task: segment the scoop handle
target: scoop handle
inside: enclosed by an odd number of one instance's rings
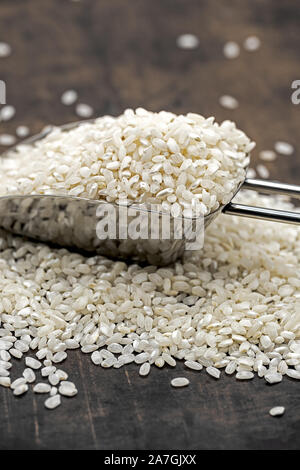
[[[271,221],[278,221],[283,223],[296,224],[300,224],[300,213],[261,207],[257,207],[233,203],[229,203],[224,207],[222,212],[226,214],[235,215]],[[268,194],[276,194],[287,195],[296,198],[300,198],[300,186],[280,183],[255,179],[246,179],[241,189],[248,189],[262,192]]]

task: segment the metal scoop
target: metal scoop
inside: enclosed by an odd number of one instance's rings
[[[146,239],[126,238],[119,235],[100,240],[97,230],[100,215],[108,204],[116,208],[116,233],[119,234],[122,221],[119,213],[120,205],[108,203],[104,200],[92,200],[84,198],[71,196],[39,195],[9,195],[0,198],[0,227],[10,232],[44,242],[50,242],[63,247],[74,247],[85,252],[90,252],[116,258],[143,261],[156,265],[167,265],[177,260],[185,251],[187,244],[187,237],[186,233],[179,239],[173,230],[166,239],[159,232],[156,239],[150,236]],[[296,224],[300,224],[300,213],[238,204],[230,202],[205,216],[202,227],[206,228],[220,212],[227,214],[249,217],[265,220]],[[280,194],[298,198],[300,194],[300,186],[265,181],[254,179],[246,179],[238,189],[249,189],[269,194]],[[129,213],[130,208],[142,212],[148,219],[155,214],[158,226],[165,214],[154,210],[153,206],[133,202],[128,206],[122,208]],[[48,127],[42,132],[21,143],[24,145],[31,145],[44,138],[52,131],[53,127]],[[83,121],[61,126],[61,130],[69,130],[90,121]],[[129,215],[126,222],[131,222],[134,217]],[[191,218],[192,222],[196,223],[196,218]],[[1,158],[6,158],[7,151]],[[184,216],[180,222],[185,223]]]

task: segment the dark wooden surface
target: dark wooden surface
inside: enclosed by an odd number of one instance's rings
[[[291,104],[291,82],[299,78],[300,40],[300,6],[293,0],[102,0],[82,0],[78,3],[67,0],[0,0],[0,40],[10,43],[14,51],[9,58],[0,59],[0,78],[7,82],[7,100],[17,108],[17,115],[11,122],[0,124],[2,132],[14,132],[17,125],[27,124],[34,133],[50,122],[59,124],[75,120],[74,107],[65,107],[60,102],[60,95],[65,89],[74,88],[79,92],[80,101],[93,105],[96,114],[119,114],[124,108],[142,106],[153,110],[168,109],[178,113],[192,111],[215,116],[219,120],[232,117],[259,144],[253,155],[253,167],[257,161],[258,150],[272,147],[276,139],[287,140],[295,145],[296,153],[291,157],[280,157],[269,167],[272,178],[298,183],[300,171],[298,152],[300,144],[299,130],[300,106]],[[64,367],[78,386],[79,394],[76,399],[64,399],[62,406],[53,411],[43,409],[43,397],[29,394],[19,399],[14,398],[9,390],[0,389],[0,449],[296,449],[300,443],[300,415],[299,384],[289,379],[278,385],[268,386],[259,378],[244,384],[225,376],[218,382],[204,373],[184,372],[192,384],[183,390],[172,389],[169,384],[171,378],[180,375],[182,364],[175,369],[153,370],[147,379],[139,378],[136,367],[130,366],[117,370],[103,370],[92,365],[88,357],[77,351],[70,355]],[[241,43],[246,36],[256,34],[262,39],[262,48],[254,53],[243,51],[238,59],[230,61],[223,58],[222,47],[225,41],[234,40]],[[185,32],[197,34],[201,44],[196,50],[181,50],[176,47],[176,37]],[[231,94],[239,99],[240,107],[234,111],[223,110],[217,102],[221,94]],[[271,418],[267,411],[276,404],[286,406],[286,414],[281,418]],[[21,370],[21,365],[17,365],[13,377]]]

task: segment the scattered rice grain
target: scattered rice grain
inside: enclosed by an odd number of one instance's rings
[[[217,379],[219,379],[221,374],[220,370],[219,370],[216,368],[212,366],[208,366],[210,367],[206,367],[206,372],[211,376]]]
[[[57,395],[52,396],[45,401],[44,404],[46,408],[50,409],[54,409],[60,405],[61,403],[61,397],[59,394],[55,394]]]
[[[80,117],[85,118],[89,118],[93,115],[94,111],[92,107],[86,104],[81,103],[76,106],[76,114]]]
[[[177,46],[182,49],[193,49],[198,47],[199,43],[198,37],[193,34],[181,34],[177,39]]]
[[[61,99],[62,104],[69,106],[73,104],[77,101],[78,97],[78,95],[76,91],[74,90],[67,90],[62,94]]]
[[[270,174],[270,173],[266,166],[259,164],[256,168],[257,172],[260,177],[265,179],[269,178]]]
[[[10,105],[6,105],[2,107],[0,111],[0,121],[8,121],[12,119],[15,115],[16,111],[14,107]]]
[[[13,390],[13,394],[16,396],[19,396],[25,394],[28,390],[28,385],[26,384],[22,384],[20,385]]]
[[[239,104],[237,99],[232,96],[228,95],[223,95],[219,98],[219,102],[222,107],[233,110],[234,109],[238,108]]]
[[[9,56],[11,54],[12,50],[10,45],[4,42],[0,42],[0,58],[4,58]]]
[[[42,363],[39,361],[31,357],[26,357],[25,359],[25,363],[29,368],[34,369],[40,369],[42,367]]]
[[[139,370],[139,375],[143,376],[147,376],[149,374],[150,370],[150,364],[146,362],[142,364]]]
[[[186,367],[188,367],[190,369],[194,370],[199,371],[203,369],[203,366],[199,363],[195,361],[185,361],[184,363]]]
[[[250,52],[255,51],[259,49],[261,45],[261,43],[260,39],[256,36],[250,36],[246,38],[243,44],[245,50],[250,51]]]
[[[36,378],[36,376],[34,372],[31,368],[25,368],[23,372],[23,376],[25,379],[27,383],[31,383],[35,382]]]
[[[51,386],[49,384],[45,383],[38,383],[33,387],[33,391],[40,394],[49,393],[51,390]]]
[[[282,416],[284,414],[285,410],[285,408],[281,406],[276,406],[278,407],[274,407],[269,410],[269,414],[274,417],[275,416]]]
[[[276,152],[283,155],[290,155],[294,153],[294,147],[290,143],[282,141],[277,141],[276,143],[275,141],[274,147]]]
[[[185,386],[189,385],[190,381],[186,378],[182,377],[178,377],[171,380],[171,384],[172,386],[177,388],[181,387],[185,387]]]
[[[224,44],[223,50],[224,56],[228,59],[234,59],[238,57],[240,53],[240,49],[239,45],[235,42],[234,41],[230,41]]]

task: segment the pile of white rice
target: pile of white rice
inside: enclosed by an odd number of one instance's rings
[[[215,210],[221,205],[230,201],[246,174],[246,167],[249,163],[249,153],[255,145],[233,122],[225,121],[219,125],[215,123],[213,117],[205,118],[197,114],[190,113],[185,116],[166,112],[153,113],[140,108],[135,111],[127,110],[117,118],[106,116],[67,131],[56,128],[45,138],[31,146],[20,145],[16,153],[10,152],[0,167],[1,182],[0,195],[13,194],[65,194],[94,199],[105,199],[110,202],[118,202],[125,199],[162,205],[163,210],[177,215],[179,210],[185,215],[189,215],[192,206],[196,204],[200,213],[206,214]]]
[[[35,243],[1,232],[0,240],[0,385],[11,387],[17,396],[26,393],[31,383],[36,383],[39,368],[42,376],[32,390],[36,393],[50,394],[45,403],[46,408],[54,408],[61,403],[60,395],[75,396],[78,390],[58,364],[65,360],[69,349],[81,348],[82,352],[90,354],[94,365],[118,368],[133,362],[138,363],[140,376],[148,375],[152,365],[176,367],[176,360],[184,360],[186,367],[199,371],[204,368],[213,378],[219,378],[221,369],[241,380],[253,379],[255,372],[270,384],[280,382],[284,375],[300,379],[300,227],[220,215],[207,230],[203,251],[189,253],[184,260],[168,267],[140,266],[98,256],[86,258],[80,254]],[[3,193],[66,194],[117,201],[123,198],[150,202],[159,200],[170,212],[176,203],[187,211],[195,197],[203,206],[203,213],[210,212],[229,200],[244,177],[249,153],[254,144],[229,121],[219,125],[198,115],[177,116],[164,112],[156,114],[139,109],[135,113],[129,110],[117,118],[105,117],[67,132],[56,129],[32,149],[20,147],[17,158],[13,155],[2,163],[6,172],[1,183]],[[291,209],[291,204],[280,199],[258,197],[249,192],[238,196],[241,202]],[[26,358],[23,377],[13,377],[14,371],[11,360],[20,359],[28,353],[36,354],[36,360]],[[189,383],[183,376],[172,381],[173,386],[183,386]]]
[[[59,393],[59,383],[67,378],[61,370],[57,372],[58,363],[66,359],[68,349],[80,348],[85,353],[92,353],[91,359],[97,366],[118,368],[133,361],[139,365],[141,375],[148,375],[151,364],[161,368],[166,364],[175,367],[177,358],[185,360],[188,367],[198,370],[204,367],[211,376],[218,378],[220,370],[236,375],[236,379],[251,379],[255,373],[270,383],[280,382],[284,375],[300,379],[300,228],[294,226],[221,215],[207,230],[204,248],[201,253],[192,252],[183,261],[167,268],[142,267],[100,257],[87,258],[63,249],[54,249],[42,244],[36,244],[2,233],[0,241],[0,288],[2,292],[0,302],[0,350],[8,352],[1,355],[0,370],[0,384],[10,386],[10,355],[20,357],[28,351],[35,351],[44,375],[49,375],[53,395]],[[276,203],[277,207],[292,208],[288,203],[268,198],[262,199],[247,193],[240,200],[262,205]],[[15,394],[23,393],[29,388],[26,380],[13,385]],[[57,397],[45,405],[52,408],[61,402]],[[68,383],[66,389],[74,395],[77,391]],[[39,385],[36,390],[44,389]]]

